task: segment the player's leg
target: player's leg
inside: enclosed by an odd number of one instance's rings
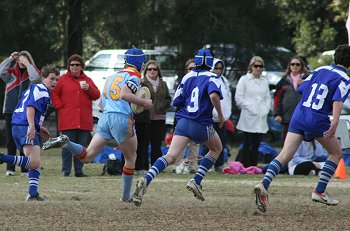
[[[265,175],[261,183],[257,184],[254,188],[254,192],[256,196],[256,204],[259,210],[266,213],[266,209],[268,200],[268,195],[267,191],[270,185],[270,184],[283,167],[289,162],[297,150],[303,138],[303,136],[299,134],[288,132],[286,138],[284,145],[280,153],[275,159],[271,161],[267,168]]]
[[[203,142],[203,144],[207,146],[209,150],[208,152],[201,161],[197,171],[194,177],[189,181],[187,185],[187,189],[193,192],[194,196],[198,199],[203,201],[205,200],[203,194],[201,183],[204,177],[215,163],[220,154],[222,150],[222,144],[219,135],[214,131],[215,132],[213,136],[208,140]]]
[[[173,164],[178,157],[183,151],[187,145],[190,139],[187,137],[176,135],[174,135],[167,154],[163,157],[158,158],[154,164],[146,174],[145,176],[140,178],[137,182],[134,194],[133,195],[133,201],[136,206],[140,206],[141,205],[143,196],[146,192],[147,187],[156,176],[166,168],[169,164]]]
[[[27,145],[31,146],[40,144],[38,135],[36,136],[34,140],[28,140],[27,137],[27,132],[28,128],[27,126],[23,126],[13,125],[12,129],[13,139],[15,143],[15,144],[20,151],[24,151],[23,147]],[[0,163],[4,163],[4,162],[11,165],[15,165],[19,166],[23,168],[30,169],[36,168],[41,165],[35,161],[37,160],[33,160],[28,156],[22,156],[10,155],[0,154]]]
[[[104,146],[108,144],[108,139],[106,139],[99,134],[97,132],[93,137],[88,147],[86,148],[79,144],[74,143],[70,141],[64,146],[74,154],[76,158],[85,163],[90,163],[102,150]]]
[[[125,139],[123,143],[119,144],[119,148],[120,148],[123,154],[125,161],[122,172],[122,196],[121,201],[127,202],[131,202],[132,198],[131,193],[131,189],[133,178],[135,171],[136,154],[137,144],[137,138],[136,136],[132,136],[131,138]]]
[[[339,141],[334,137],[330,139],[326,139],[322,137],[323,138],[317,138],[317,141],[319,141],[327,151],[329,154],[329,156],[324,165],[321,171],[320,177],[318,182],[316,188],[312,194],[312,200],[314,201],[323,203],[329,205],[337,205],[339,202],[336,200],[331,198],[328,193],[325,192],[327,186],[337,167],[339,160],[340,159],[342,155],[341,148]]]
[[[26,157],[30,159],[30,162],[28,166],[29,169],[28,174],[29,186],[28,191],[28,195],[26,199],[26,201],[42,201],[45,199],[40,196],[39,195],[38,190],[41,166],[40,155],[40,146],[38,145],[24,145],[23,147],[23,151]]]

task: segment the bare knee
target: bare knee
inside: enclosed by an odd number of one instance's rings
[[[41,167],[41,163],[40,160],[34,160],[32,158],[28,166],[28,169],[36,169]]]
[[[168,165],[170,165],[174,164],[177,158],[177,157],[171,154],[172,153],[167,153],[164,158],[167,160]]]

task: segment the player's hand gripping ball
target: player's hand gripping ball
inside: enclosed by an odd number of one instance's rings
[[[138,91],[134,94],[137,96],[143,99],[151,99],[151,93],[148,87],[144,86],[143,86],[138,89]],[[131,108],[134,114],[138,114],[142,113],[145,109],[143,106],[132,103],[131,104]]]

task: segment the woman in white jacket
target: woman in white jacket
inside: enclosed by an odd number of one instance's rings
[[[240,78],[236,88],[235,99],[238,106],[241,110],[239,121],[236,128],[244,132],[243,148],[242,148],[240,161],[245,167],[256,166],[258,162],[258,148],[263,134],[268,132],[268,127],[267,118],[271,105],[271,99],[268,80],[265,77],[261,76],[264,66],[264,62],[262,58],[258,56],[254,56],[251,60],[248,67],[248,73]]]

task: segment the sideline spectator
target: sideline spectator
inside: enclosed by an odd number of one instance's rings
[[[41,83],[41,76],[40,72],[36,67],[33,59],[31,55],[28,51],[22,51],[20,52],[14,52],[0,64],[0,74],[1,78],[6,84],[6,91],[4,100],[3,111],[5,119],[6,142],[7,150],[8,155],[16,155],[17,151],[12,132],[12,126],[11,122],[13,113],[24,91],[29,87],[31,83]],[[7,164],[6,170],[6,176],[15,176],[15,165]],[[22,167],[21,170],[22,174],[26,174],[28,170]],[[9,67],[13,61],[17,61],[14,67]],[[24,156],[24,152],[20,151],[20,156]]]
[[[241,153],[241,158],[239,161],[246,167],[253,166],[257,166],[258,160],[258,150],[263,133],[267,133],[268,129],[267,117],[271,106],[271,99],[268,80],[261,75],[264,67],[264,62],[262,58],[258,56],[254,56],[250,61],[248,68],[248,73],[240,78],[238,82],[235,95],[235,99],[238,107],[241,108],[241,111],[238,123],[236,128],[242,131],[244,135],[243,146]]]
[[[323,147],[318,141],[314,140],[309,142],[303,140],[293,157],[288,163],[288,173],[291,175],[318,175],[324,165],[326,159],[328,158],[324,156]]]
[[[145,65],[143,73],[143,85],[147,86],[150,89],[153,101],[153,106],[149,109],[150,113],[150,129],[148,135],[150,141],[151,147],[151,165],[153,165],[156,160],[163,155],[161,150],[162,142],[165,140],[166,126],[165,122],[166,118],[166,110],[170,107],[171,99],[168,88],[166,82],[162,78],[161,70],[159,64],[154,60],[149,60]]]
[[[93,128],[92,101],[100,98],[100,92],[94,83],[83,71],[85,65],[84,61],[80,55],[75,54],[68,58],[67,67],[67,72],[59,78],[57,85],[52,94],[53,107],[58,111],[58,130],[63,134],[69,137],[70,140],[85,146],[87,145],[87,139],[89,134]],[[72,167],[72,160],[74,164],[75,176],[78,177],[88,177],[83,171],[84,163],[76,159],[68,149],[64,148],[62,150],[62,175],[66,177],[70,175]]]
[[[298,87],[308,75],[308,72],[301,58],[297,56],[295,56],[290,59],[285,72],[282,76],[281,80],[277,83],[276,88],[276,92],[274,96],[274,117],[276,121],[281,123],[282,131],[282,136],[281,138],[283,146],[285,139],[288,130],[289,124],[295,108],[301,98],[301,94],[296,91]]]

